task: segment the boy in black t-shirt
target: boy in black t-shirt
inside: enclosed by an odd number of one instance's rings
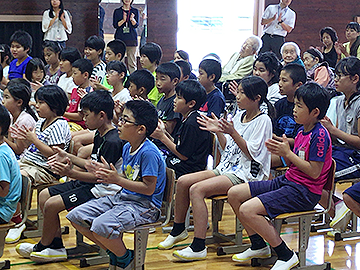
[[[176,97],[174,101],[174,111],[182,115],[183,119],[179,129],[172,140],[171,136],[165,131],[165,126],[161,120],[159,124],[152,136],[164,143],[171,152],[168,156],[166,160],[167,167],[174,169],[176,174],[177,178],[185,174],[200,171],[206,169],[207,158],[211,151],[212,143],[210,133],[200,129],[197,119],[200,115],[197,111],[206,99],[206,92],[203,86],[198,81],[192,80],[187,80],[178,84],[176,88]]]
[[[160,65],[156,70],[156,86],[159,92],[160,93],[164,93],[164,95],[157,104],[158,115],[159,119],[163,121],[166,130],[173,138],[180,125],[181,121],[181,117],[180,113],[174,111],[174,100],[176,96],[175,89],[179,81],[181,74],[181,70],[175,63],[171,62],[167,62]],[[155,142],[160,149],[164,148],[164,146]]]
[[[97,183],[97,179],[94,174],[94,170],[100,166],[106,167],[106,163],[118,164],[121,159],[124,142],[119,137],[116,129],[112,126],[111,121],[113,117],[114,103],[110,93],[104,90],[99,90],[87,94],[81,101],[80,106],[84,115],[85,123],[90,130],[96,129],[94,140],[94,145],[91,156],[91,160],[86,160],[67,153],[59,148],[53,148],[58,153],[48,158],[48,162],[53,172],[60,175],[66,175],[76,180],[53,186],[42,190],[39,196],[40,204],[44,217],[42,236],[38,244],[23,243],[16,246],[16,251],[22,256],[30,259],[36,262],[50,262],[66,260],[67,256],[61,237],[60,223],[58,214],[65,209],[70,210],[85,202],[97,198],[116,193],[120,188],[118,185]],[[73,170],[73,164],[82,168],[87,169],[87,171]]]

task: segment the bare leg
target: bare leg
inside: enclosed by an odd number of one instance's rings
[[[83,227],[75,223],[71,222],[72,226],[77,230],[83,235],[92,241],[97,245],[103,249],[106,250],[107,248],[99,241],[98,240],[94,235],[94,233],[90,231],[90,229]]]
[[[345,193],[343,195],[343,199],[348,208],[356,215],[359,217],[360,217],[360,206],[359,202],[355,201],[352,197]]]
[[[174,222],[179,223],[185,222],[186,214],[190,203],[189,190],[193,184],[215,176],[215,174],[211,171],[208,170],[189,174],[180,177],[177,182],[176,187],[176,193],[174,211],[175,215]]]
[[[99,242],[106,248],[104,249],[108,249],[112,252],[117,256],[120,257],[124,255],[125,255],[127,249],[126,248],[122,239],[122,233],[118,238],[114,239],[108,239],[94,233],[93,234],[93,235],[97,240]]]
[[[204,199],[211,196],[227,194],[227,192],[233,185],[229,178],[225,176],[217,176],[202,181],[194,184],[190,188],[190,198],[192,206],[194,221],[194,237],[204,239],[206,238],[206,234],[208,218],[208,210]]]

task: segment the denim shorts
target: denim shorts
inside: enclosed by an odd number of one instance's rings
[[[140,196],[118,192],[115,195],[102,197],[88,202],[75,208],[66,215],[67,219],[83,227],[88,228],[93,232],[108,239],[116,239],[125,231],[134,229],[134,228],[143,224],[152,223],[157,221],[160,215],[160,210],[150,201]]]

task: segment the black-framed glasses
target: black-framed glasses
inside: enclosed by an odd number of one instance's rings
[[[136,126],[137,126],[139,125],[135,122],[128,120],[123,117],[119,117],[119,123],[123,125],[126,123],[128,123],[132,124]]]
[[[350,74],[343,74],[339,73],[341,74],[335,74],[334,80],[338,81],[343,77],[350,76]]]

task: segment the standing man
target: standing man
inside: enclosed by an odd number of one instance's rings
[[[276,5],[269,5],[265,10],[261,21],[261,25],[265,25],[264,30],[264,34],[262,37],[263,45],[260,51],[260,53],[268,51],[272,51],[276,54],[279,59],[281,59],[280,49],[282,45],[285,41],[285,36],[292,31],[295,25],[296,15],[294,11],[289,8],[290,3],[291,4],[292,0],[280,0],[280,3]]]

